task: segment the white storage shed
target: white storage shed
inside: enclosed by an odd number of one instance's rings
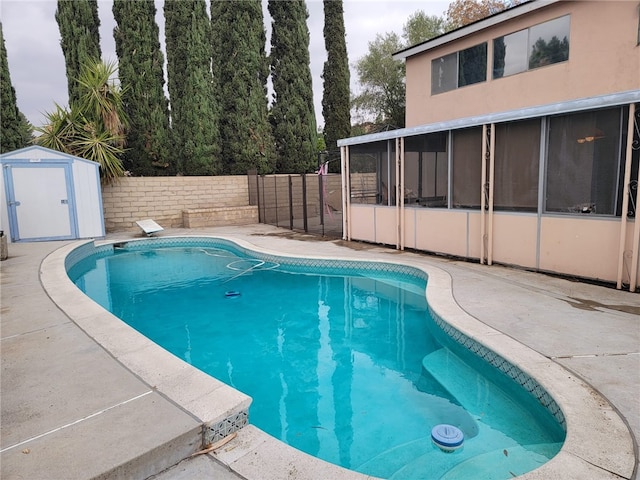
[[[11,242],[20,242],[62,240],[105,237],[105,230],[99,170],[98,163],[39,146],[31,146],[0,155],[0,163],[2,167],[3,180],[0,184],[0,197],[1,205],[0,228]]]

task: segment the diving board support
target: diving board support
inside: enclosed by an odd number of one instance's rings
[[[160,231],[165,230],[161,226],[151,219],[136,221],[136,223],[143,231],[148,237]]]

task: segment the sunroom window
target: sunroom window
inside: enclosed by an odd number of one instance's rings
[[[495,168],[494,191],[494,209],[499,210],[522,211],[537,211],[538,196],[541,123],[540,119],[528,120],[499,124],[495,128]]]
[[[395,205],[395,141],[389,140],[351,146],[349,150],[350,154],[350,179],[351,203],[387,205]]]
[[[481,198],[482,152],[482,127],[476,127],[453,131],[452,136],[452,204],[453,208],[480,208]]]
[[[621,108],[608,109],[553,117],[549,119],[549,129],[546,180],[546,211],[583,214],[614,215],[619,214],[619,201],[621,197],[618,191],[621,156]]]
[[[448,153],[447,144],[448,136],[446,131],[428,134],[406,137],[404,142],[405,160],[405,173],[404,177],[405,196],[404,201],[407,206],[436,207],[447,207],[448,199]]]

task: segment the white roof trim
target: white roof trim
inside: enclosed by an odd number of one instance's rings
[[[393,60],[401,60],[424,52],[472,34],[503,22],[520,16],[558,2],[559,0],[533,0],[509,9],[489,17],[435,38],[398,52],[392,55]]]
[[[587,110],[617,106],[640,102],[640,90],[628,91],[599,96],[580,99],[557,103],[518,109],[504,112],[492,113],[471,117],[462,118],[448,121],[422,125],[338,140],[337,145],[344,146],[362,144],[385,140],[422,134],[439,132],[488,124],[514,121],[551,115],[563,114]]]
[[[62,161],[67,160],[90,163],[100,167],[100,163],[87,159],[38,145],[32,145],[0,154],[0,161],[4,162],[17,161],[25,161],[31,158],[37,158],[43,160],[53,160]]]

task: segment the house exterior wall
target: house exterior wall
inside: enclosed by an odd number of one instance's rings
[[[638,43],[639,2],[614,0],[605,2],[581,1],[558,2],[461,39],[408,58],[406,62],[406,127],[511,110],[521,108],[632,90],[640,88],[640,47]],[[492,80],[493,39],[568,14],[570,15],[570,43],[569,60]],[[466,86],[431,96],[431,63],[433,59],[476,45],[484,41],[488,42],[487,65],[487,81]]]

